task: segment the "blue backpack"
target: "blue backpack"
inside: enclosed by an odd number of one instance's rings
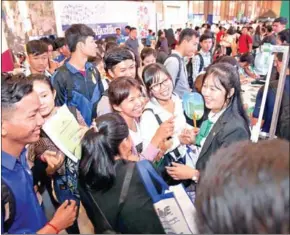
[[[71,74],[70,72],[64,64],[63,66],[58,69],[58,72],[60,72],[68,79],[64,80],[66,81],[67,99],[66,105],[69,106],[73,106],[77,108],[77,110],[79,110],[83,117],[87,125],[90,126],[92,121],[92,119],[96,117],[96,111],[97,105],[104,91],[104,88],[102,83],[100,74],[99,73],[96,68],[92,68],[89,70],[92,77],[92,80],[95,81],[96,86],[93,92],[93,95],[90,100],[87,98],[82,94],[75,89],[73,88],[77,86],[77,84],[74,84],[74,79],[69,79],[71,78]]]

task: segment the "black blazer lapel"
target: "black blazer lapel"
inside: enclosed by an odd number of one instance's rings
[[[230,111],[229,109],[224,112],[224,113],[218,120],[214,125],[212,129],[206,139],[200,153],[198,160],[202,158],[207,152],[208,151],[211,144],[214,139],[220,130],[223,128],[224,124],[225,123],[226,123],[230,115]]]

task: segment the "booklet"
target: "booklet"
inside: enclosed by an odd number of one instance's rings
[[[45,123],[42,128],[44,131],[50,138],[57,147],[68,157],[76,163],[80,160],[81,156],[81,141],[83,134],[82,128],[78,123],[73,114],[71,113],[66,105],[64,105],[58,109],[56,114],[49,118]]]

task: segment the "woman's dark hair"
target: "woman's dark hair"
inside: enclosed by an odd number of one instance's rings
[[[227,30],[227,34],[232,35],[234,35],[236,32],[233,26],[229,26],[231,27]]]
[[[131,89],[134,88],[138,89],[141,93],[142,91],[141,85],[140,83],[137,79],[128,77],[120,77],[118,78],[113,80],[109,85],[108,91],[108,95],[111,106],[115,105],[118,106],[127,98],[129,97]]]
[[[148,47],[144,47],[141,52],[140,55],[142,61],[147,57],[151,55],[153,55],[156,59],[157,55],[156,51],[152,48]]]
[[[47,84],[52,92],[54,91],[54,87],[53,87],[51,82],[49,78],[46,76],[42,74],[32,74],[28,76],[27,79],[31,82],[32,86],[34,81],[39,81],[44,83]]]
[[[214,60],[213,64],[220,63],[228,63],[232,65],[237,68],[238,68],[239,65],[237,60],[234,57],[225,55],[220,57],[215,61]]]
[[[256,28],[255,33],[255,35],[259,35],[260,37],[261,33],[261,28],[259,24]]]
[[[285,29],[278,33],[278,36],[280,40],[283,44],[288,43],[286,44],[290,44],[290,29]]]
[[[26,51],[28,55],[32,55],[36,56],[41,55],[48,52],[48,44],[40,40],[30,40],[26,45]]]
[[[165,32],[162,30],[158,30],[158,32],[157,36],[160,37],[161,37],[161,35]]]
[[[232,65],[228,63],[217,63],[208,67],[206,71],[205,77],[203,81],[203,86],[207,77],[211,75],[212,76],[216,79],[220,80],[219,81],[226,91],[225,97],[225,101],[228,100],[228,96],[232,88],[234,88],[234,93],[230,99],[230,100],[228,108],[231,108],[233,115],[238,115],[242,117],[247,125],[249,125],[249,122],[248,117],[243,107],[241,95],[241,87],[239,74],[237,68]]]
[[[271,25],[267,25],[266,28],[267,32],[270,33],[273,31],[273,30]]]
[[[266,28],[264,27],[261,28],[261,33],[266,33]]]
[[[290,212],[289,207],[289,142],[281,139],[265,140],[254,143],[246,141],[236,143],[227,148],[223,148],[218,151],[212,156],[207,164],[205,171],[201,175],[200,180],[196,190],[197,194],[195,203],[197,215],[197,222],[198,232],[204,234],[290,234],[289,219]]]
[[[240,56],[239,61],[242,63],[246,62],[247,63],[250,65],[253,64],[254,60],[254,58],[252,54],[248,52],[249,53],[245,53]]]
[[[95,37],[95,33],[94,32],[91,28],[84,24],[72,24],[65,32],[65,41],[66,41],[69,48],[69,49],[72,53],[76,51],[76,45],[80,42],[86,43],[85,42],[86,40],[89,36],[94,37]]]
[[[57,49],[56,46],[55,41],[51,39],[46,37],[43,37],[38,40],[45,42],[47,45],[51,45],[52,46],[54,51]]]
[[[92,128],[87,131],[82,140],[82,157],[79,164],[79,179],[81,184],[92,190],[107,190],[111,188],[114,183],[116,175],[115,168],[114,170],[115,157],[119,155],[119,147],[123,140],[129,136],[129,130],[127,125],[123,118],[118,113],[111,113],[100,116],[96,120],[96,124],[98,131]]]
[[[116,47],[106,52],[104,57],[105,69],[107,73],[110,68],[112,70],[114,67],[115,66],[121,62],[127,60],[134,60],[132,54],[127,49],[119,47]]]
[[[168,77],[172,80],[172,78],[171,76],[165,67],[165,66],[159,63],[154,63],[156,64],[150,64],[144,67],[142,74],[142,76],[143,82],[146,88],[147,93],[150,98],[151,94],[151,86],[154,84],[159,82],[161,73],[165,74]]]
[[[175,39],[174,32],[172,28],[170,28],[167,30],[166,37],[168,41],[168,46],[171,47],[175,44]]]

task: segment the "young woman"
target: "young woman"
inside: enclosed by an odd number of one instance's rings
[[[47,180],[45,176],[48,174],[53,180],[54,191],[58,202],[61,203],[68,199],[68,200],[72,199],[76,201],[79,206],[79,196],[77,188],[77,176],[78,168],[77,164],[67,157],[58,149],[50,138],[42,131],[41,132],[40,139],[29,147],[30,158],[34,163],[36,167],[40,170],[38,171],[42,176],[40,180]],[[43,75],[31,75],[27,78],[32,82],[34,91],[38,94],[41,104],[40,109],[40,113],[44,119],[46,121],[56,113],[58,109],[55,105],[54,99],[55,101],[56,92],[53,88],[50,82],[49,78]],[[59,169],[55,172],[49,172],[47,169],[45,173],[41,169],[47,164],[43,156],[45,152],[51,154],[51,158],[62,158],[61,164],[59,165]],[[86,125],[84,120],[79,112],[74,108],[70,108],[71,112],[75,115],[77,120],[81,126],[85,129]],[[70,233],[79,233],[78,225],[77,224],[77,220],[74,225],[66,230]],[[38,181],[37,176],[34,176],[34,180]],[[34,183],[38,184],[38,182]]]
[[[199,157],[196,166],[197,172],[195,169],[179,164],[172,167],[168,167],[168,172],[174,179],[191,179],[198,180],[199,172],[204,170],[208,161],[215,152],[222,147],[224,147],[236,142],[250,138],[250,134],[248,118],[242,106],[240,81],[237,69],[229,63],[218,63],[209,67],[205,75],[205,79],[203,80],[202,93],[205,100],[205,105],[211,111],[208,115],[208,120],[204,121],[195,140],[195,145],[199,146]]]
[[[142,75],[142,72],[145,66],[147,66],[149,64],[157,63],[156,62],[157,55],[156,50],[155,50],[149,47],[144,47],[141,52],[140,55],[142,63],[142,67],[141,65],[138,70],[138,75],[141,79]]]
[[[172,135],[173,129],[173,120],[171,119],[166,122],[157,129],[154,132],[151,139],[147,139],[149,140],[145,144],[141,134],[139,120],[142,114],[144,107],[145,103],[145,99],[142,93],[142,89],[139,81],[133,78],[125,77],[121,77],[111,82],[108,91],[109,100],[112,107],[114,111],[119,113],[123,117],[127,124],[129,128],[129,132],[132,139],[134,143],[134,153],[140,153],[140,159],[146,159],[152,161],[160,154],[162,155],[163,144],[164,140]]]
[[[163,30],[159,30],[158,33],[158,40],[155,48],[157,52],[157,61],[160,63],[164,63],[169,54],[168,40],[167,39]]]
[[[109,226],[103,226],[102,220],[104,220],[99,214],[101,211],[109,223],[112,231],[133,234],[138,234],[143,233],[152,234],[165,233],[155,212],[152,202],[146,191],[135,166],[135,157],[132,158],[132,142],[127,124],[123,118],[117,113],[110,113],[102,116],[96,119],[96,126],[91,128],[84,136],[82,144],[82,158],[80,162],[79,173],[79,188],[81,199],[89,217],[95,228],[95,233],[103,233],[107,230]],[[124,203],[120,205],[120,194],[124,195]],[[131,172],[131,177],[126,173]],[[127,187],[127,193],[123,193]]]
[[[196,159],[193,159],[190,149],[187,145],[191,145],[193,143],[194,131],[192,127],[186,123],[181,99],[177,95],[173,94],[173,84],[171,76],[163,65],[159,64],[150,64],[144,68],[143,74],[143,78],[150,100],[145,107],[143,114],[140,121],[140,125],[142,136],[146,144],[153,137],[160,124],[173,118],[174,120],[174,133],[170,137],[172,138],[166,142],[169,146],[165,154],[170,154],[169,158],[176,162],[182,162],[194,168]],[[163,160],[167,162],[167,159]]]

